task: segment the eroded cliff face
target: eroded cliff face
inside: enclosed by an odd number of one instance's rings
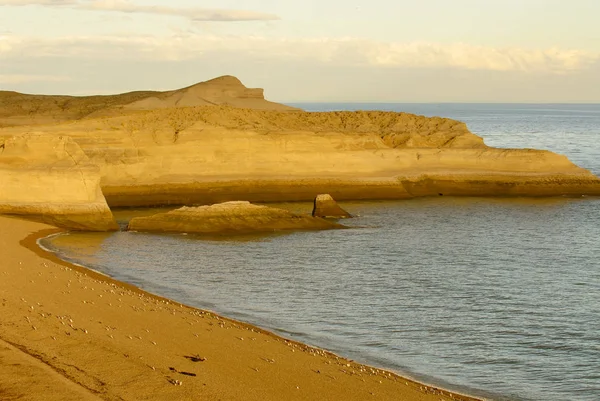
[[[115,130],[122,130],[133,136],[138,134],[136,140],[143,141],[149,139],[154,140],[156,144],[166,144],[177,141],[182,131],[205,129],[221,129],[268,134],[286,133],[371,135],[380,139],[377,146],[397,148],[486,148],[482,138],[470,132],[464,123],[451,119],[436,117],[429,118],[412,114],[376,111],[336,112],[270,111],[236,108],[228,106],[205,106],[203,107],[173,108],[162,110],[156,110],[112,120],[105,120],[105,126],[95,125],[96,131],[108,128]]]
[[[167,204],[207,204],[234,200],[263,201],[313,200],[318,193],[328,193],[337,199],[398,199],[430,195],[487,196],[523,196],[600,195],[600,180],[588,171],[574,165],[566,157],[545,151],[489,148],[461,122],[438,117],[430,118],[403,113],[371,111],[309,113],[265,100],[262,89],[246,88],[236,77],[224,76],[185,88],[166,92],[134,92],[120,95],[83,97],[22,95],[14,92],[0,92],[0,150],[0,211],[36,215],[61,225],[84,229],[111,229],[116,227],[105,201],[112,206],[143,206]],[[29,126],[49,119],[60,124],[35,125],[35,136]]]
[[[77,144],[70,137],[39,134],[26,134],[0,139],[0,213],[28,216],[47,223],[71,229],[101,231],[118,229],[100,188],[100,169],[97,165],[90,163],[89,159]]]
[[[49,136],[70,135],[92,163],[99,167],[103,192],[111,206],[133,206],[171,204],[204,204],[235,200],[262,201],[312,200],[317,193],[330,193],[335,199],[397,199],[431,195],[488,196],[527,196],[600,195],[600,180],[588,171],[572,164],[566,157],[546,151],[487,148],[481,138],[471,133],[463,123],[443,118],[429,118],[402,113],[374,112],[344,112],[322,113],[262,111],[220,106],[156,110],[117,117],[82,121],[60,125],[39,127]],[[18,128],[5,128],[0,135],[5,135]]]

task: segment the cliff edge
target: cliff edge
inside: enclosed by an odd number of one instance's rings
[[[75,104],[88,105],[84,117],[61,123],[0,128],[0,210],[52,216],[69,216],[68,224],[82,228],[109,229],[115,227],[107,206],[199,205],[238,200],[257,202],[282,201],[312,201],[317,194],[328,193],[338,200],[363,199],[402,199],[423,196],[567,196],[600,195],[600,179],[589,171],[575,165],[564,156],[547,151],[528,149],[499,149],[488,146],[463,123],[452,119],[379,111],[303,112],[267,102],[261,90],[245,88],[237,78],[226,76],[175,91],[165,92],[136,92],[115,97],[96,97],[71,99],[60,119],[77,110]],[[14,111],[19,101],[4,109],[0,99],[0,114],[20,118]],[[53,109],[47,101],[32,115],[41,116]],[[91,215],[99,219],[88,224]],[[15,93],[1,96],[20,97]]]
[[[27,134],[0,141],[0,214],[24,215],[43,222],[65,228],[78,230],[105,231],[118,229],[100,188],[100,168],[91,163],[79,146],[70,137]]]

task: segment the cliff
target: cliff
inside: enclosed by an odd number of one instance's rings
[[[118,228],[114,220],[100,188],[100,169],[95,165],[90,163],[88,158],[77,144],[68,137],[28,134],[0,140],[0,213],[26,216],[54,225],[71,229],[99,231],[113,230]]]
[[[400,199],[421,196],[567,196],[600,195],[600,180],[590,172],[573,164],[564,156],[546,151],[526,149],[500,149],[488,147],[461,122],[444,118],[430,118],[404,113],[369,111],[313,113],[287,110],[261,110],[239,106],[253,104],[268,105],[259,91],[246,88],[234,77],[224,77],[177,91],[161,93],[135,100],[116,108],[112,105],[82,119],[62,123],[36,126],[35,133],[49,143],[59,138],[71,147],[78,146],[75,161],[64,155],[36,153],[32,167],[27,157],[19,162],[12,156],[11,167],[1,170],[23,180],[22,184],[49,188],[55,184],[60,188],[51,196],[41,189],[36,197],[21,190],[2,197],[11,201],[13,211],[17,203],[41,205],[47,198],[50,205],[73,204],[67,187],[73,184],[79,207],[87,203],[105,208],[103,193],[110,206],[131,206],[208,204],[236,200],[257,201],[312,201],[318,193],[329,193],[337,200],[360,199]],[[0,127],[0,141],[29,132],[29,127]],[[54,179],[70,176],[70,183],[52,184]],[[9,193],[18,189],[17,178],[11,178]],[[207,100],[219,104],[184,107]],[[61,168],[61,175],[52,175],[56,168]],[[27,173],[31,169],[37,171],[35,176]],[[152,110],[141,110],[146,107],[156,107]]]
[[[464,124],[450,119],[422,117],[404,113],[378,112],[334,112],[330,113],[284,112],[241,109],[225,106],[205,106],[190,108],[156,110],[112,118],[80,121],[61,125],[36,127],[50,135],[69,135],[79,144],[92,163],[100,167],[102,191],[111,206],[136,206],[166,204],[206,204],[235,200],[262,201],[313,200],[317,193],[328,193],[338,200],[355,199],[398,199],[430,195],[491,196],[571,196],[600,194],[599,179],[588,171],[572,164],[566,157],[546,151],[522,149],[499,149],[487,147],[481,138],[471,133]],[[20,129],[5,128],[0,135]]]
[[[318,230],[344,228],[344,226],[316,217],[296,214],[286,210],[271,207],[255,205],[243,201],[239,202],[227,202],[209,206],[193,207],[184,207],[176,210],[147,217],[141,217],[133,218],[129,223],[127,230],[157,232],[169,232],[207,234],[219,235],[224,234],[247,234],[297,230]]]

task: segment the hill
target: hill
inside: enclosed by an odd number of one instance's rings
[[[0,127],[4,126],[31,125],[48,124],[72,120],[78,120],[86,118],[113,116],[130,113],[141,110],[173,108],[213,105],[226,105],[239,108],[286,111],[297,110],[291,107],[268,101],[264,97],[263,89],[246,88],[239,79],[232,76],[223,76],[214,79],[176,90],[162,92],[156,91],[139,91],[113,95],[95,96],[36,95],[7,91],[0,91]]]

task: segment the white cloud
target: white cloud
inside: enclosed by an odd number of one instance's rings
[[[23,6],[34,5],[54,7],[55,6],[67,6],[72,9],[107,12],[136,13],[166,15],[184,17],[196,21],[219,21],[224,22],[247,21],[264,21],[277,20],[280,18],[274,14],[242,10],[208,9],[192,7],[193,8],[182,8],[163,6],[154,6],[140,5],[128,0],[19,0],[0,0],[0,6]]]
[[[383,66],[392,66],[402,65],[416,67],[432,67],[443,66],[477,70],[510,71],[545,72],[564,73],[584,69],[600,59],[600,54],[581,50],[566,50],[554,48],[548,49],[497,48],[491,47],[470,45],[462,43],[447,45],[424,43],[401,44],[397,43],[375,45],[371,52],[375,64]]]
[[[138,5],[130,1],[124,0],[97,0],[79,4],[78,8],[87,10],[106,11],[130,13],[139,13],[168,15],[186,17],[195,21],[245,21],[268,20],[275,20],[279,19],[276,15],[242,10],[228,10],[214,9],[192,8],[177,8],[165,6],[148,6]]]
[[[66,82],[72,80],[68,77],[63,76],[41,75],[33,75],[11,74],[0,74],[0,84],[18,84],[34,82]]]
[[[78,0],[0,0],[0,6],[23,6],[32,5],[53,6],[72,5],[78,3]]]
[[[364,66],[382,68],[446,68],[473,70],[534,72],[565,74],[581,71],[600,61],[600,53],[569,49],[542,49],[532,50],[517,48],[500,48],[462,44],[379,42],[350,38],[336,39],[332,38],[310,39],[224,36],[187,34],[180,34],[168,36],[78,36],[53,38],[33,37],[0,36],[0,54],[4,58],[41,58],[46,57],[84,59],[117,60],[124,59],[158,61],[162,60],[177,61],[192,60],[210,56],[216,60],[225,55],[243,60],[260,59],[283,61],[306,61],[330,65],[349,66]]]

